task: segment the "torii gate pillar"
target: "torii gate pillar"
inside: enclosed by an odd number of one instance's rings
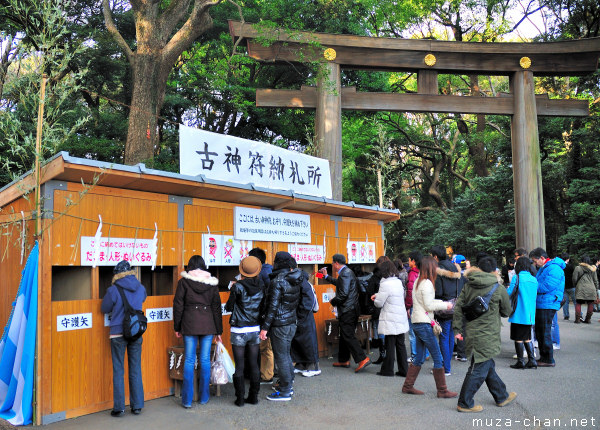
[[[342,110],[340,65],[333,62],[328,62],[323,65],[318,78],[316,111],[315,116],[315,144],[317,157],[329,160],[332,191],[332,196],[334,200],[342,201],[342,127],[341,116]]]
[[[529,251],[538,247],[546,248],[543,197],[536,102],[535,98],[534,77],[532,71],[517,71],[511,77],[511,92],[514,98],[514,112],[511,123],[511,133],[514,199],[515,209],[516,243],[517,247],[523,247]]]

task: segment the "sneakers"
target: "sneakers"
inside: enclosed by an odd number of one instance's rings
[[[455,358],[456,361],[465,362],[469,361],[468,360],[466,357],[461,357],[457,356]]]
[[[274,383],[273,383],[272,387],[271,387],[273,391],[278,392],[280,388],[280,381],[278,380]],[[294,395],[294,393],[293,386],[290,392],[290,395]]]
[[[553,344],[553,350],[560,350],[560,345],[556,344]]]
[[[141,413],[141,409],[137,408],[139,409],[133,409],[132,408],[131,413],[135,415],[139,415]]]
[[[407,362],[409,363],[413,363],[414,361],[414,357],[410,356],[412,357],[408,357]]]
[[[471,408],[466,408],[459,406],[457,406],[457,411],[459,412],[470,413],[474,413],[481,412],[483,409],[484,408],[480,405],[475,405]]]
[[[508,398],[504,401],[500,403],[496,403],[498,407],[502,407],[507,405],[513,401],[517,396],[517,393],[515,392],[510,392]]]
[[[122,410],[118,411],[116,410],[112,410],[110,413],[111,416],[114,417],[120,417],[124,416],[124,411]]]
[[[317,376],[321,374],[321,370],[319,369],[315,369],[317,370],[306,370],[302,372],[302,376],[306,377],[310,377]]]
[[[294,374],[301,374],[305,372],[307,370],[305,369],[301,369],[294,367]]]
[[[292,394],[284,394],[279,391],[275,391],[275,392],[270,394],[266,396],[266,399],[272,401],[290,401],[292,398]]]

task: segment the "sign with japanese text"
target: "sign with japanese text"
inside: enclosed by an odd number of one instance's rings
[[[87,329],[92,327],[92,313],[79,313],[81,314],[59,315],[57,317],[57,332],[83,329]]]
[[[243,240],[271,241],[276,242],[307,243],[311,243],[310,215],[281,212],[241,207],[234,207],[234,234],[236,239]]]
[[[171,306],[167,308],[158,308],[146,309],[145,313],[148,323],[153,322],[173,321],[173,311]]]
[[[271,189],[288,190],[303,194],[332,198],[329,161],[285,149],[272,145],[231,136],[214,133],[181,125],[179,129],[180,147],[180,174],[195,176],[202,175],[206,178],[244,184],[252,183],[258,186]]]
[[[369,242],[349,241],[347,245],[347,260],[348,264],[371,263],[376,263],[375,248],[375,242]]]
[[[98,252],[98,257],[96,261],[96,265],[101,266],[113,266],[123,260],[129,261],[132,266],[152,266],[156,258],[156,246],[153,246],[153,239],[115,238],[109,238],[101,237],[98,244],[95,237],[82,236],[80,249],[81,261],[81,266],[92,266],[94,263],[94,253]]]
[[[238,240],[229,235],[202,234],[203,257],[207,266],[238,266],[242,259],[248,256],[249,251],[253,246],[252,240]]]
[[[296,261],[299,264],[324,264],[324,247],[321,245],[296,245],[288,244],[288,251]]]

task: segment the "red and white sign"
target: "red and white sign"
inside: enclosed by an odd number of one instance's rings
[[[349,264],[366,263],[376,263],[375,246],[375,242],[369,242],[349,241],[347,245],[347,254],[348,256],[347,261]]]
[[[296,245],[288,244],[288,251],[292,256],[296,260],[297,264],[324,264],[324,247],[321,245]]]
[[[95,265],[102,266],[113,266],[123,260],[129,261],[132,266],[152,266],[153,262],[156,258],[156,248],[153,244],[153,239],[115,238],[109,238],[101,237],[99,240],[94,237],[81,236],[81,266],[94,266],[94,252],[99,254]]]

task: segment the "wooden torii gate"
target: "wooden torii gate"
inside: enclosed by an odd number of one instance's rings
[[[597,71],[600,52],[600,38],[548,43],[474,43],[427,40],[376,38],[359,36],[273,30],[267,34],[257,31],[251,24],[229,21],[230,32],[234,40],[246,39],[249,56],[260,61],[301,62],[325,60],[325,72],[319,78],[317,87],[304,87],[300,90],[257,90],[257,107],[315,108],[315,139],[318,156],[330,160],[333,198],[342,200],[342,154],[341,109],[377,111],[441,112],[463,114],[512,115],[511,130],[516,231],[516,245],[530,250],[540,246],[545,248],[545,228],[537,116],[589,116],[589,101],[569,99],[549,99],[547,95],[535,95],[534,76],[579,76]],[[410,94],[357,92],[352,88],[342,88],[340,75],[342,68],[415,72],[418,76],[418,94]],[[439,94],[438,73],[474,75],[507,75],[510,80],[510,94],[500,97],[482,97]],[[255,39],[265,37],[275,42],[266,46]]]

